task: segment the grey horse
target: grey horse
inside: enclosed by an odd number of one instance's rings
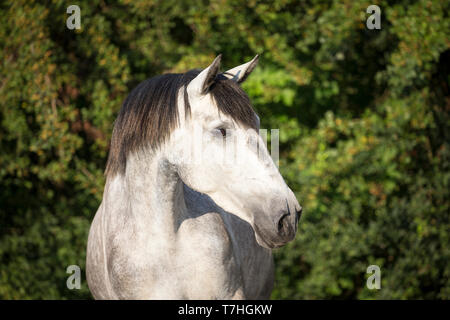
[[[106,172],[106,183],[102,200],[91,226],[88,240],[86,269],[89,288],[95,299],[269,299],[273,287],[274,273],[272,250],[294,239],[302,209],[291,190],[286,184],[269,154],[259,131],[259,118],[253,110],[249,99],[240,86],[256,66],[259,56],[249,62],[222,73],[220,71],[220,55],[203,71],[193,70],[183,74],[168,74],[148,79],[137,86],[125,100],[114,126]]]

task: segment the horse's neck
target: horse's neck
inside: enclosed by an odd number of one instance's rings
[[[126,191],[120,194],[116,193],[110,197],[109,202],[120,201],[125,201],[127,205],[125,210],[117,214],[126,215],[127,222],[133,224],[136,232],[142,231],[142,236],[152,234],[159,237],[161,239],[174,236],[177,228],[180,222],[186,213],[186,207],[184,199],[183,183],[172,166],[160,156],[156,154],[150,156],[144,153],[129,156],[127,160],[127,165],[126,174],[112,183],[119,183],[123,185],[119,189]]]

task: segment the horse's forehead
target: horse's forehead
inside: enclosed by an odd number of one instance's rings
[[[226,118],[226,115],[220,113],[215,101],[209,93],[205,95],[197,98],[190,101],[191,111],[196,119],[201,119],[206,121],[215,119],[220,118]]]

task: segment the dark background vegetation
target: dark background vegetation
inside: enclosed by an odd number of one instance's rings
[[[295,299],[375,299],[450,298],[449,237],[449,135],[450,1],[440,1],[295,1],[287,0],[265,1],[106,0],[50,1],[15,0],[0,3],[0,299],[28,299],[91,298],[83,275],[81,291],[66,288],[66,266],[75,264],[85,267],[85,250],[89,226],[102,197],[105,164],[113,121],[127,93],[142,80],[158,74],[206,67],[218,53],[223,53],[223,69],[230,68],[249,60],[257,53],[262,54],[259,65],[244,85],[262,119],[262,128],[280,128],[280,169],[305,209],[296,240],[276,252],[276,285],[272,297]],[[77,3],[81,9],[81,30],[66,29],[66,7]],[[377,3],[382,11],[381,30],[368,30],[366,7]],[[368,290],[366,268],[373,263],[381,267],[381,290]]]

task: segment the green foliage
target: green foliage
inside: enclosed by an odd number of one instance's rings
[[[262,119],[262,128],[280,128],[280,169],[305,209],[296,240],[276,253],[276,285],[272,298],[358,298],[367,299],[450,298],[449,195],[450,22],[448,1],[399,1],[393,5],[385,1],[375,1],[382,10],[382,30],[367,30],[365,26],[367,1],[300,2],[288,0],[264,1],[129,1],[78,1],[81,11],[81,30],[66,29],[66,8],[73,3],[56,1],[18,1],[0,5],[0,223],[0,299],[25,298],[90,298],[84,276],[81,290],[67,290],[67,265],[78,264],[84,270],[85,250],[89,225],[101,200],[104,181],[103,173],[113,121],[126,94],[139,82],[153,75],[204,67],[219,53],[223,53],[224,69],[243,63],[262,52],[260,65],[244,85]],[[367,290],[366,269],[371,263],[381,267],[381,290]]]

